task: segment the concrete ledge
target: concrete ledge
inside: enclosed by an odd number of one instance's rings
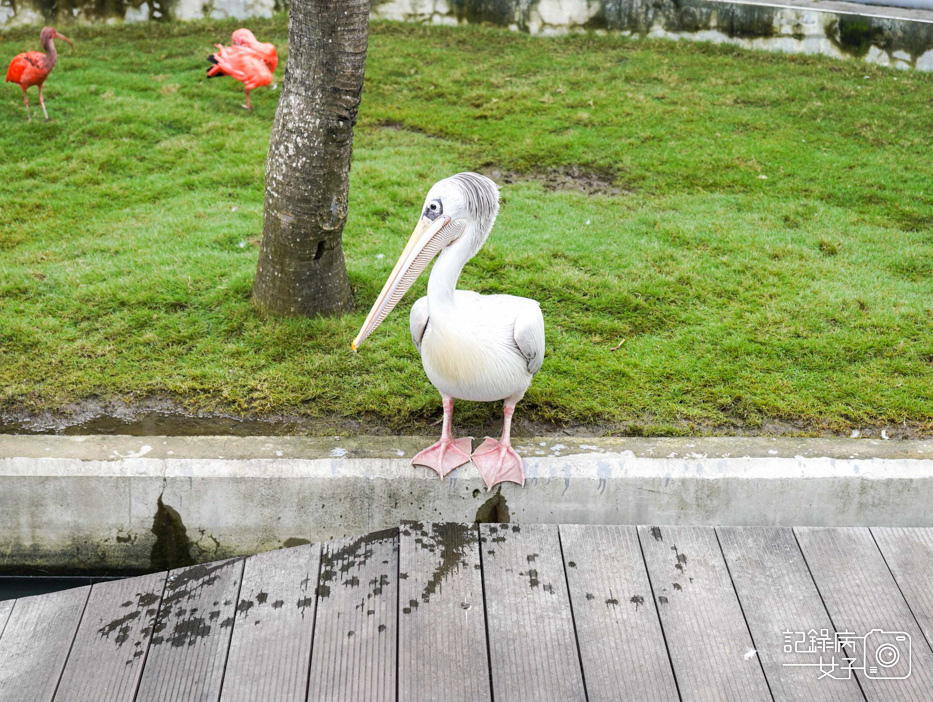
[[[474,467],[465,465],[443,482],[426,470],[409,466],[410,456],[425,441],[408,438],[335,439],[274,438],[56,437],[0,438],[0,569],[118,570],[163,567],[166,552],[206,561],[396,526],[401,519],[583,523],[933,526],[933,442],[767,439],[595,439],[587,441],[523,440],[528,480],[524,489],[510,483],[487,494]]]
[[[230,459],[274,458],[409,458],[436,440],[437,436],[271,436],[131,436],[109,435],[74,436],[52,435],[0,435],[0,458],[25,457],[39,458],[48,457],[106,461],[128,458],[207,458]],[[703,437],[681,438],[543,436],[515,438],[515,447],[522,456],[532,457],[603,453],[623,453],[650,458],[805,457],[911,459],[933,459],[933,440],[904,440],[776,437]]]

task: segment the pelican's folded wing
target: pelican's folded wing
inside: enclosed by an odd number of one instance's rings
[[[535,302],[532,304],[524,305],[516,317],[514,329],[514,341],[527,362],[528,371],[533,375],[539,371],[543,362],[545,351],[545,342],[544,321],[539,305]]]
[[[421,353],[421,344],[429,319],[428,304],[427,297],[422,297],[417,300],[412,307],[410,314],[410,331],[413,342],[417,350]]]

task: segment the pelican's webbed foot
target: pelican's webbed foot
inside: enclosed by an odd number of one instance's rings
[[[472,437],[457,439],[444,439],[418,453],[410,462],[414,465],[418,465],[430,468],[436,471],[442,479],[454,469],[469,462],[472,448]]]
[[[513,482],[523,486],[525,481],[522,459],[506,440],[505,444],[488,436],[472,455],[472,461],[477,467],[488,489],[500,482]]]

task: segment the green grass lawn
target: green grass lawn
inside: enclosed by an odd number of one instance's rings
[[[220,23],[65,28],[79,50],[64,47],[45,91],[52,122],[25,122],[20,89],[3,83],[0,110],[0,411],[54,410],[85,398],[168,397],[191,409],[328,420],[357,417],[391,430],[431,433],[441,405],[408,338],[407,308],[426,289],[423,279],[356,356],[349,345],[417,219],[424,196],[435,180],[466,169],[501,174],[503,209],[490,241],[463,273],[461,288],[530,296],[541,302],[547,325],[548,355],[516,417],[551,424],[650,434],[787,429],[822,432],[897,425],[914,435],[933,432],[933,75],[869,67],[863,63],[750,52],[712,45],[591,36],[544,39],[480,27],[434,28],[382,23],[372,26],[365,92],[356,137],[345,248],[358,308],[343,319],[263,319],[249,302],[261,231],[264,161],[279,91],[256,89],[251,114],[242,109],[242,87],[231,80],[205,80],[206,55],[239,24]],[[16,53],[37,47],[38,31],[15,29],[0,39],[2,65]],[[461,402],[458,411],[465,425],[489,424],[499,417],[499,407]],[[286,50],[286,19],[250,23],[259,37]]]

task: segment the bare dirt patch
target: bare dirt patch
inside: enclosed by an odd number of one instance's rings
[[[590,169],[579,165],[570,165],[529,172],[506,171],[494,166],[480,169],[481,173],[489,177],[501,185],[506,185],[521,182],[539,182],[547,191],[575,191],[591,195],[614,196],[634,193],[636,189],[619,183],[616,174],[609,170]]]
[[[500,186],[523,182],[539,182],[548,192],[567,191],[581,192],[588,195],[615,196],[631,194],[637,192],[633,186],[620,183],[617,174],[610,169],[589,168],[578,164],[573,164],[526,172],[504,169],[494,165],[488,165],[478,168],[478,172],[492,179]],[[391,131],[416,133],[432,138],[443,138],[417,127],[392,120],[385,120],[378,123],[378,127]]]
[[[378,126],[383,129],[396,132],[407,132],[421,135],[433,139],[443,139],[446,138],[429,132],[416,126],[406,124],[392,120],[385,120],[378,122]]]
[[[243,413],[220,409],[209,411],[194,409],[175,398],[151,396],[126,400],[91,398],[54,410],[37,410],[20,407],[0,408],[0,434],[126,435],[137,436],[291,436],[429,435],[440,431],[440,410],[435,421],[429,419],[391,426],[375,417],[310,417],[295,413],[269,414]],[[622,437],[701,436],[751,436],[836,437],[891,439],[933,439],[933,426],[923,422],[875,424],[842,427],[806,420],[768,420],[757,426],[748,426],[739,421],[717,424],[687,421],[659,422],[651,418],[614,423],[584,424],[561,424],[517,416],[512,430],[516,436]],[[498,436],[501,427],[501,417],[496,411],[490,420],[465,421],[457,426],[462,434]]]

